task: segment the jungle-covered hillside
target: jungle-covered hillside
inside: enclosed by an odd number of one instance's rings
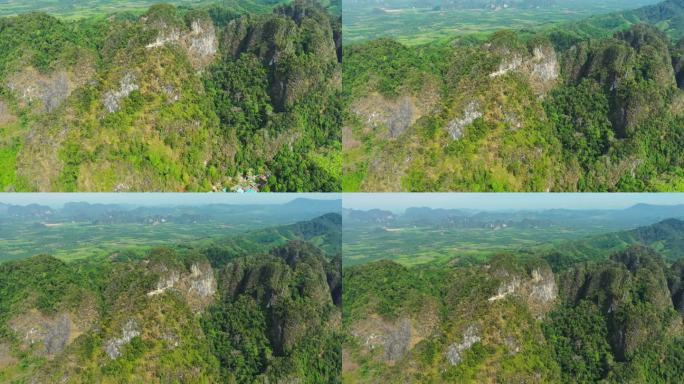
[[[344,46],[345,112],[343,131],[343,190],[348,191],[669,191],[684,189],[684,133],[683,28],[684,1],[672,0],[632,11],[592,17],[583,21],[566,22],[518,30],[500,30],[485,36],[457,35],[450,40],[409,47],[388,38]]]
[[[0,18],[0,191],[209,191],[234,190],[287,191],[335,191],[340,189],[341,55],[341,20],[339,9],[305,0],[284,4],[268,2],[250,12],[229,2],[195,6],[154,5],[142,13],[124,10],[107,16],[97,15],[72,20],[34,12]]]

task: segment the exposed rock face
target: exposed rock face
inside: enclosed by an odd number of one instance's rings
[[[490,78],[495,78],[499,77],[516,70],[523,65],[523,57],[516,55],[509,60],[502,62],[499,66],[498,70],[490,74]]]
[[[213,270],[208,263],[193,263],[190,267],[190,271],[181,272],[174,269],[170,269],[164,265],[157,266],[160,276],[155,289],[147,293],[147,297],[151,297],[162,294],[168,291],[175,291],[184,296],[191,308],[195,311],[201,311],[208,305],[212,303],[217,289],[217,284],[215,279]]]
[[[161,30],[157,36],[154,42],[147,44],[145,48],[151,49],[161,47],[168,43],[180,41],[181,35],[180,30],[176,28],[173,28],[169,30]]]
[[[21,103],[25,105],[40,101],[41,103],[41,112],[51,112],[61,106],[71,93],[75,87],[70,84],[69,75],[66,71],[59,71],[46,75],[40,73],[32,67],[28,67],[21,72],[10,76],[7,81],[7,85],[10,90],[16,93]]]
[[[121,337],[112,339],[106,342],[104,347],[105,351],[111,359],[115,359],[121,356],[121,347],[127,344],[135,337],[140,336],[140,332],[138,329],[138,324],[134,319],[130,319],[123,325],[121,333]]]
[[[532,55],[520,53],[513,54],[509,52],[504,57],[497,71],[490,74],[489,77],[494,79],[505,75],[512,72],[518,72],[524,74],[529,77],[532,86],[536,93],[542,94],[549,91],[555,84],[560,74],[560,66],[557,55],[553,47],[549,45],[536,45],[532,51]]]
[[[121,106],[120,104],[122,99],[129,96],[132,92],[138,90],[139,86],[134,82],[136,81],[135,77],[131,72],[126,72],[120,81],[120,86],[119,90],[113,90],[106,93],[104,97],[103,103],[108,112],[111,113],[115,112],[119,110]]]
[[[355,328],[352,332],[353,336],[359,339],[365,349],[371,351],[380,348],[384,349],[381,359],[391,363],[401,359],[414,344],[411,339],[416,336],[410,318],[401,318],[393,322],[384,321],[377,316],[373,316],[367,321],[362,321],[355,324]]]
[[[47,328],[47,333],[45,336],[45,349],[47,354],[54,354],[62,351],[66,346],[69,340],[69,337],[71,333],[71,321],[68,315],[63,314],[53,326]]]
[[[450,345],[445,353],[445,356],[450,365],[458,365],[461,361],[463,352],[469,349],[475,344],[482,340],[479,335],[480,331],[478,326],[475,324],[470,324],[466,329],[463,335],[460,343],[453,343]]]
[[[12,355],[10,345],[5,343],[0,343],[0,369],[11,366],[18,363],[18,359],[17,359]]]
[[[157,282],[156,289],[147,293],[148,296],[153,296],[164,293],[166,291],[173,288],[179,283],[180,277],[176,271],[172,271],[168,276],[160,278],[161,279]]]
[[[196,68],[202,68],[211,62],[218,50],[218,42],[214,25],[209,19],[205,20],[196,19],[191,21],[189,31],[183,31],[178,27],[167,25],[163,23],[155,26],[159,31],[157,36],[154,41],[146,45],[146,49],[153,49],[174,43],[180,44],[186,51],[191,61]]]
[[[402,316],[394,320],[383,319],[376,314],[367,315],[364,319],[353,324],[351,333],[359,342],[365,352],[372,352],[379,349],[383,352],[376,354],[375,358],[391,365],[402,359],[421,341],[431,336],[439,323],[437,306],[432,302],[426,301],[416,317]]]
[[[504,269],[497,270],[494,273],[501,281],[496,294],[488,298],[488,302],[494,302],[505,299],[510,296],[515,295],[522,297],[526,302],[531,313],[538,317],[542,316],[552,308],[558,295],[558,290],[553,272],[547,264],[542,264],[532,269],[528,275],[520,275]]]
[[[434,110],[437,100],[435,91],[429,87],[427,87],[415,97],[408,95],[404,95],[394,99],[390,99],[378,94],[373,94],[359,100],[355,101],[351,108],[352,112],[361,118],[368,129],[377,131],[382,127],[388,129],[384,135],[388,138],[396,138],[400,136],[405,132],[422,116]]]
[[[491,302],[499,300],[504,299],[510,295],[514,294],[519,287],[521,283],[519,277],[513,277],[511,280],[504,282],[499,286],[497,290],[497,294],[487,299]]]
[[[547,92],[553,87],[560,74],[560,65],[555,50],[550,46],[543,46],[539,45],[534,48],[533,53],[533,57],[530,62],[531,68],[531,72],[530,74],[533,85],[538,92]]]
[[[557,298],[558,294],[557,288],[553,274],[551,270],[547,268],[537,268],[532,271],[531,291],[530,298],[534,301],[539,303],[542,305],[552,302]]]
[[[216,282],[214,278],[213,272],[209,266],[205,264],[204,268],[196,263],[191,265],[191,274],[189,280],[189,288],[188,293],[201,299],[213,296],[216,291]]]
[[[191,24],[191,31],[186,38],[187,39],[188,51],[191,57],[195,60],[198,65],[205,65],[212,60],[218,49],[218,42],[216,36],[215,27],[211,21],[206,21],[194,20]]]
[[[80,310],[78,315],[67,312],[61,312],[48,316],[35,309],[10,320],[10,327],[17,335],[24,344],[32,346],[37,346],[39,353],[50,356],[58,353],[62,351],[77,337],[91,328],[96,314],[91,313],[96,310],[88,305],[84,305]]]
[[[0,100],[0,125],[11,124],[15,122],[16,122],[16,117],[10,112],[9,108],[4,102]]]
[[[483,113],[479,110],[480,108],[478,101],[470,101],[467,106],[463,113],[463,117],[455,119],[448,123],[446,129],[454,140],[460,139],[465,133],[465,128],[479,118],[483,117]]]
[[[412,331],[411,324],[409,319],[402,319],[396,328],[390,329],[388,331],[383,338],[383,342],[385,350],[385,360],[394,361],[401,359],[407,351],[410,343]]]
[[[342,272],[342,260],[339,254],[330,264],[326,272],[326,276],[328,285],[332,298],[334,305],[338,306],[342,306],[342,290],[343,284],[341,270]]]
[[[672,64],[674,71],[676,77],[677,85],[680,89],[684,89],[684,38],[683,38],[677,42],[674,48],[671,53],[672,57]]]
[[[404,96],[399,103],[398,108],[391,113],[387,123],[390,130],[390,137],[397,137],[409,127],[413,119],[413,104],[410,98]]]

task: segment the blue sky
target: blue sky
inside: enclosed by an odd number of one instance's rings
[[[422,194],[412,193],[390,193],[368,194],[363,193],[355,194],[344,194],[343,207],[366,210],[375,208],[389,210],[398,212],[410,207],[452,208],[484,210],[530,210],[559,208],[574,209],[622,209],[641,203],[661,205],[671,205],[684,204],[684,193],[426,193]]]
[[[273,204],[286,203],[297,198],[324,199],[339,199],[341,194],[319,193],[263,193],[247,194],[225,193],[6,193],[0,195],[0,203],[20,205],[25,205],[34,203],[55,207],[59,207],[68,202],[108,203],[142,205],[195,205],[219,203],[230,204]]]

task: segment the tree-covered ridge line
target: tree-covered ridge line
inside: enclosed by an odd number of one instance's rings
[[[336,191],[340,189],[339,118],[341,20],[317,3],[305,0],[275,7],[272,13],[244,14],[229,7],[216,6],[195,9],[156,5],[140,16],[122,13],[108,18],[90,18],[66,22],[44,14],[34,13],[0,19],[0,175],[0,189],[22,191],[204,191],[237,190],[290,191]]]
[[[684,126],[679,102],[682,97],[681,80],[681,42],[674,43],[658,29],[647,25],[608,21],[604,23],[591,21],[541,30],[496,32],[482,42],[467,39],[410,47],[385,39],[345,47],[344,83],[346,112],[343,130],[343,190],[348,191],[392,190],[421,191],[673,191],[682,189],[682,158],[681,137]],[[669,34],[679,30],[676,17],[663,12],[661,22],[673,20]],[[671,1],[676,10],[684,15],[684,8],[678,1]],[[655,15],[647,21],[656,23]]]
[[[339,216],[329,215],[319,220],[332,220],[330,227],[315,227],[319,219],[299,224],[299,232],[279,232],[287,238],[266,244],[257,234],[252,245],[243,237],[240,250],[204,243],[179,247],[161,247],[140,254],[114,253],[106,258],[94,258],[67,263],[45,255],[0,264],[0,380],[10,382],[38,381],[51,384],[67,380],[74,383],[115,382],[261,383],[265,381],[319,383],[338,383],[340,368],[340,314],[341,274],[340,254],[328,255],[308,239],[327,249],[339,249],[340,245],[327,242],[341,238]],[[316,241],[315,236],[322,236],[323,242]]]
[[[567,263],[558,263],[558,259],[542,259],[537,254],[503,253],[477,265],[461,264],[456,253],[453,263],[407,267],[394,262],[390,253],[385,260],[344,268],[343,323],[346,339],[344,348],[343,382],[358,383],[389,381],[422,383],[452,381],[467,383],[520,381],[573,383],[678,382],[684,378],[681,342],[684,337],[684,304],[682,300],[682,264],[681,241],[684,236],[684,221],[671,219],[630,232],[638,240],[617,251],[610,242],[594,244],[599,253]],[[670,254],[666,259],[661,253],[641,244],[651,244]]]

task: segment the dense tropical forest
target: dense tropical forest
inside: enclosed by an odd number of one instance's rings
[[[340,189],[341,59],[341,18],[338,5],[329,3],[327,8],[313,1],[299,0],[285,5],[274,2],[226,2],[192,6],[163,4],[154,5],[144,10],[121,8],[117,13],[64,18],[36,11],[0,18],[0,191],[336,191]]]
[[[563,247],[545,246],[540,234],[537,246],[520,249],[514,244],[507,250],[499,249],[482,258],[463,257],[457,245],[449,260],[434,259],[412,264],[408,258],[395,258],[391,240],[384,243],[388,249],[383,258],[347,266],[345,249],[343,326],[346,336],[343,354],[343,382],[356,383],[401,382],[423,383],[446,382],[474,383],[516,382],[539,383],[674,383],[684,381],[684,304],[682,298],[684,211],[680,216],[613,233],[562,240]],[[516,219],[517,214],[508,212],[508,224],[490,219],[500,227],[489,227],[490,237],[506,231],[512,237],[536,227],[540,233],[548,230],[539,223],[530,226],[530,218]],[[452,222],[434,220],[435,227],[459,227],[463,236],[467,227],[455,212],[451,212]],[[397,231],[407,219],[396,216],[386,230]],[[399,232],[395,237],[405,236],[407,245],[416,234]],[[588,223],[604,220],[592,213],[586,216]],[[577,258],[579,249],[587,251],[584,258]],[[628,217],[625,212],[612,212],[617,216]],[[547,212],[549,218],[564,212]],[[345,219],[345,248],[347,224]]]
[[[437,40],[428,44],[408,46],[388,38],[344,45],[344,72],[345,116],[343,128],[343,190],[350,191],[671,191],[684,189],[684,132],[682,62],[684,27],[684,1],[669,0],[647,7],[575,21],[481,34],[457,34],[448,40]]]
[[[338,383],[341,366],[341,218],[339,213],[330,213],[308,220],[275,227],[249,230],[238,235],[227,235],[177,243],[169,240],[167,245],[135,250],[114,249],[107,255],[70,260],[45,254],[0,263],[0,381],[16,383],[122,383],[266,383]]]

